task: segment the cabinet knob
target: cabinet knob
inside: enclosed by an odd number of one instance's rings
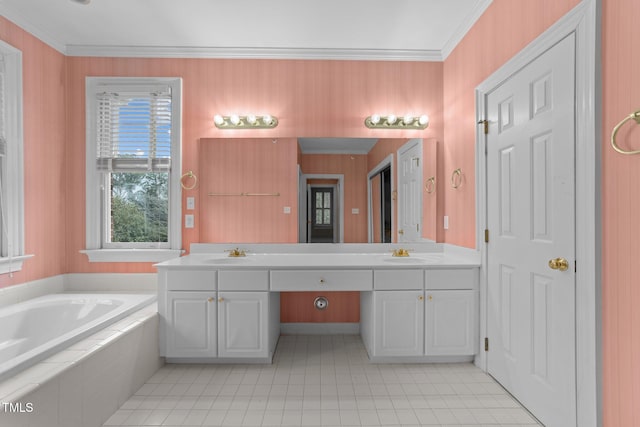
[[[433,296],[432,295],[428,295],[428,299],[429,301],[433,300]]]
[[[224,298],[223,297],[219,297],[218,300],[218,302],[223,302],[224,300]]]
[[[207,300],[209,302],[211,302],[215,299],[213,297],[209,297]]]
[[[319,281],[320,284],[324,284],[325,283],[325,279],[324,278],[320,278]]]
[[[418,299],[419,301],[423,301],[424,299],[425,298],[421,295],[417,297],[419,298]]]

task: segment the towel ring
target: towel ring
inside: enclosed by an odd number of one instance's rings
[[[430,194],[434,192],[435,190],[435,177],[432,176],[426,180],[425,187],[425,189],[426,193]]]
[[[187,190],[191,190],[195,188],[197,184],[197,178],[195,174],[191,171],[188,171],[182,175],[180,182],[183,189]],[[185,178],[189,178],[193,179],[193,182],[191,186],[187,186],[183,183]]]
[[[454,190],[455,189],[459,188],[462,184],[462,173],[460,168],[454,170],[451,176],[451,186]]]
[[[611,144],[614,150],[621,154],[629,155],[636,154],[640,154],[640,150],[628,151],[622,149],[617,145],[616,141],[616,137],[619,130],[627,121],[633,120],[640,125],[640,110],[634,112],[626,117],[619,123],[615,126],[612,132],[611,139]]]

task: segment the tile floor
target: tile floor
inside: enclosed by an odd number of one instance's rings
[[[373,364],[369,361],[360,337],[355,335],[334,335],[330,336],[281,336],[272,365],[165,365],[116,412],[108,419],[104,426],[405,426],[539,426],[535,419],[493,380],[471,364]]]

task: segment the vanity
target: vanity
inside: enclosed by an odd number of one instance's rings
[[[470,362],[478,351],[478,286],[480,259],[475,251],[442,244],[412,244],[410,253],[398,252],[399,244],[193,244],[190,255],[158,264],[158,309],[160,317],[160,353],[171,363],[271,363],[280,333],[280,292],[329,292],[360,291],[360,333],[370,359],[375,362]],[[321,309],[332,302],[316,298],[315,309]]]

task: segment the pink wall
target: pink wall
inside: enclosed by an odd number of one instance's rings
[[[280,138],[274,143],[271,139],[255,138],[253,139],[204,139],[200,140],[199,161],[199,204],[196,217],[199,218],[199,242],[252,242],[293,243],[298,242],[298,199],[297,140],[292,138]],[[255,193],[266,194],[280,194],[276,196],[209,196],[210,193],[225,194]],[[291,207],[291,213],[287,214],[283,213],[285,207]]]
[[[79,191],[70,193],[67,201],[69,207],[67,248],[68,270],[72,272],[127,271],[153,271],[150,264],[123,263],[119,264],[91,264],[78,251],[84,247],[84,139],[84,89],[86,76],[181,76],[183,80],[183,171],[192,170],[199,176],[198,142],[202,138],[286,138],[303,136],[312,137],[383,137],[387,136],[441,138],[443,133],[442,114],[442,64],[411,62],[246,60],[89,58],[68,57],[67,62],[67,109],[69,119],[67,125],[69,155],[68,179]],[[363,126],[364,118],[374,112],[406,111],[427,112],[432,120],[426,131],[390,131],[370,130]],[[217,113],[269,112],[281,120],[277,129],[261,131],[220,131],[212,124],[212,116]],[[198,242],[200,218],[196,218],[196,228],[183,230],[183,247],[188,249],[190,242]],[[183,197],[194,196],[198,207],[203,203],[196,189],[184,192]],[[356,232],[359,236],[362,232],[359,227]]]
[[[603,264],[602,287],[603,383],[604,427],[631,426],[640,426],[640,311],[637,306],[640,299],[640,267],[638,261],[640,254],[640,192],[637,187],[640,182],[640,156],[625,156],[614,152],[609,143],[611,129],[626,116],[640,108],[640,83],[638,76],[640,57],[637,47],[637,41],[640,37],[640,3],[636,0],[603,0],[603,38],[602,69],[603,74],[602,169]],[[620,133],[619,144],[627,149],[640,150],[640,127],[628,123]]]
[[[441,164],[444,183],[444,215],[449,215],[449,229],[444,231],[444,240],[448,243],[474,248],[475,242],[475,88],[498,68],[577,4],[580,0],[551,0],[529,1],[495,0],[444,62],[444,105],[445,137],[442,145],[444,158]],[[452,172],[460,167],[463,174],[463,183],[456,191],[448,185]]]
[[[65,173],[66,160],[65,107],[65,57],[56,51],[0,16],[0,39],[22,51],[23,69],[24,170],[25,202],[25,252],[36,256],[24,263],[23,270],[12,275],[0,275],[0,287],[11,285],[64,273],[66,269],[65,260],[65,225],[67,184]]]

